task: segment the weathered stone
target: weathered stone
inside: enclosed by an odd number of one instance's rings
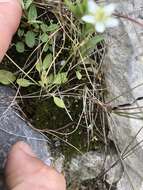
[[[51,164],[51,152],[49,147],[47,143],[49,141],[44,136],[29,126],[28,122],[25,121],[18,110],[19,109],[14,98],[15,94],[13,90],[8,87],[2,86],[0,86],[0,170],[2,174],[8,152],[13,144],[18,141],[21,140],[26,142],[31,146],[33,150],[42,161],[49,165]],[[0,180],[0,184],[1,186],[2,185],[2,181]],[[0,186],[0,190],[1,189],[3,188]]]
[[[112,152],[112,154],[110,155],[106,155],[106,157],[104,153],[98,153],[95,151],[91,151],[86,153],[81,156],[80,155],[75,157],[76,158],[72,158],[69,166],[69,170],[68,172],[69,178],[73,181],[70,183],[76,184],[76,186],[80,186],[83,182],[85,182],[89,180],[94,180],[98,182],[98,180],[97,180],[100,175],[102,176],[103,178],[104,174],[102,173],[106,172],[105,176],[106,176],[104,181],[111,185],[117,183],[120,179],[122,177],[123,171],[121,164],[119,163],[114,167],[112,168],[113,163],[114,163],[118,160],[117,155]],[[110,167],[110,170],[108,172],[107,170],[109,169]],[[103,189],[103,188],[104,187],[100,188]],[[101,174],[103,174],[103,176],[102,175]]]
[[[117,106],[123,104],[135,104],[127,106],[127,110],[118,109],[118,115],[117,110],[111,113],[109,118],[110,130],[110,136],[114,142],[119,154],[119,158],[121,158],[124,169],[124,174],[121,181],[118,185],[118,190],[129,190],[136,189],[140,190],[142,185],[143,177],[143,166],[142,162],[143,156],[143,150],[141,142],[143,141],[143,129],[142,131],[143,124],[141,119],[143,110],[141,107],[143,106],[143,100],[135,101],[135,100],[143,96],[143,60],[142,62],[143,54],[143,26],[139,25],[127,18],[125,19],[120,19],[120,25],[115,29],[109,31],[106,36],[107,44],[111,44],[108,48],[108,54],[105,60],[104,69],[107,87],[109,93],[106,101],[109,102],[112,107]],[[141,23],[143,23],[143,12],[141,11],[143,6],[143,0],[127,0],[125,1],[111,1],[118,3],[118,12],[122,15],[132,18]],[[110,0],[106,2],[111,2]]]
[[[103,166],[104,156],[95,152],[88,152],[82,156],[78,156],[74,158],[72,158],[70,165],[70,169],[69,169],[71,177],[72,179],[74,176],[76,180],[78,177],[78,180],[83,181],[89,179],[96,178],[100,173],[103,168]]]

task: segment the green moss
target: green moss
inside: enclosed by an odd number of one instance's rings
[[[53,129],[53,135],[54,134],[56,134],[61,139],[61,147],[60,147],[67,159],[70,159],[73,154],[77,154],[78,153],[76,149],[77,149],[82,152],[88,151],[88,147],[89,149],[93,148],[95,142],[90,143],[90,146],[88,146],[88,141],[87,128],[86,126],[84,116],[81,120],[80,124],[76,130],[76,128],[83,109],[82,102],[82,100],[78,99],[71,98],[67,98],[64,100],[72,118],[72,121],[70,118],[67,113],[65,109],[62,109],[56,106],[53,101],[53,98],[50,98],[46,100],[37,100],[39,99],[33,100],[28,100],[25,104],[24,110],[31,119],[34,126],[39,129],[42,129],[49,130],[51,134]],[[56,136],[52,135],[50,137],[51,139],[55,137]],[[70,147],[70,145],[66,143],[66,141],[72,145]],[[68,134],[71,133],[70,135],[65,135]],[[70,132],[74,131],[74,133]],[[54,132],[55,130],[57,133]],[[60,134],[58,134],[59,131]]]

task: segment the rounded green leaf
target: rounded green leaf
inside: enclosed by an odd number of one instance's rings
[[[43,70],[44,70],[48,69],[52,62],[53,57],[52,54],[47,54],[43,61]]]
[[[5,70],[0,70],[0,83],[5,84],[3,85],[7,85],[15,81],[16,77],[15,76],[12,72]]]
[[[32,3],[28,11],[28,21],[35,20],[36,20],[37,16],[37,10],[35,5],[33,4]]]
[[[20,78],[21,79],[17,79],[17,81],[16,81],[19,86],[23,87],[27,87],[33,84],[32,82],[26,79]]]
[[[61,108],[65,108],[65,106],[64,101],[60,98],[54,96],[53,98],[54,102],[57,106]]]
[[[53,84],[58,84],[56,85],[60,84],[63,84],[67,82],[68,80],[67,76],[67,72],[61,72],[63,73],[59,73],[55,75],[54,74],[54,79]]]
[[[36,69],[39,73],[42,72],[43,68],[42,67],[43,64],[41,58],[36,64]]]
[[[34,32],[30,31],[28,31],[25,36],[25,42],[27,46],[31,48],[34,47],[36,41],[35,34]]]
[[[40,40],[44,43],[46,43],[47,42],[49,38],[48,34],[44,33],[40,36]]]
[[[16,48],[17,52],[22,53],[25,51],[25,46],[23,42],[17,42],[16,44]]]
[[[41,29],[44,33],[48,31],[48,25],[43,23],[42,23],[40,27],[41,27]]]
[[[56,31],[58,29],[59,25],[58,24],[54,24],[52,23],[48,26],[47,31],[49,32]]]

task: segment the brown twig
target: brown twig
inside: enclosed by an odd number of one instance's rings
[[[113,15],[117,17],[123,18],[135,23],[141,26],[142,27],[143,27],[143,23],[140,22],[136,20],[135,19],[128,16],[115,13]]]

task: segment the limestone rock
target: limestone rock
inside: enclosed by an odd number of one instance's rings
[[[72,158],[69,167],[69,172],[68,170],[69,176],[69,178],[73,181],[70,183],[76,183],[76,185],[80,185],[79,186],[86,181],[95,179],[97,186],[98,182],[98,180],[103,180],[98,178],[101,174],[105,172],[106,173],[105,176],[106,176],[104,181],[111,185],[116,183],[119,181],[123,174],[123,170],[121,164],[119,163],[114,167],[112,169],[112,166],[117,160],[118,159],[116,154],[114,153],[113,153],[110,155],[106,155],[106,158],[104,153],[98,153],[95,151],[91,151],[86,153],[81,156],[80,155],[75,157],[76,158]],[[102,188],[100,189],[103,189],[104,183],[105,182],[99,182],[102,183]],[[103,174],[102,178],[104,176]],[[107,174],[106,172],[107,170]]]
[[[51,163],[51,152],[47,142],[48,142],[47,138],[46,138],[41,134],[30,127],[28,123],[22,117],[19,111],[18,112],[18,107],[14,98],[15,94],[15,93],[11,88],[3,86],[0,86],[0,168],[1,178],[3,174],[3,170],[8,151],[9,151],[12,145],[16,142],[20,140],[27,142],[32,148],[39,158],[47,164],[50,165]],[[0,180],[0,189],[2,189],[2,180]]]
[[[143,26],[131,21],[127,18],[131,18],[143,24],[143,13],[142,9],[143,5],[143,0],[127,0],[125,1],[111,1],[117,3],[118,7],[117,9],[118,13],[127,17],[126,19],[120,19],[120,25],[115,29],[109,31],[106,36],[107,44],[111,44],[108,48],[108,54],[105,60],[104,69],[105,76],[108,92],[108,96],[106,100],[112,107],[124,104],[130,104],[115,111],[111,113],[109,118],[110,130],[110,136],[114,142],[120,158],[123,165],[124,170],[124,174],[121,181],[118,185],[118,190],[129,190],[136,189],[140,190],[142,185],[143,177],[143,166],[142,162],[143,158],[143,149],[142,145],[143,137],[143,127],[142,116],[143,108],[142,110],[143,102],[141,98],[143,95],[143,47]],[[106,2],[111,2],[110,0]],[[141,99],[137,101],[137,99]]]

